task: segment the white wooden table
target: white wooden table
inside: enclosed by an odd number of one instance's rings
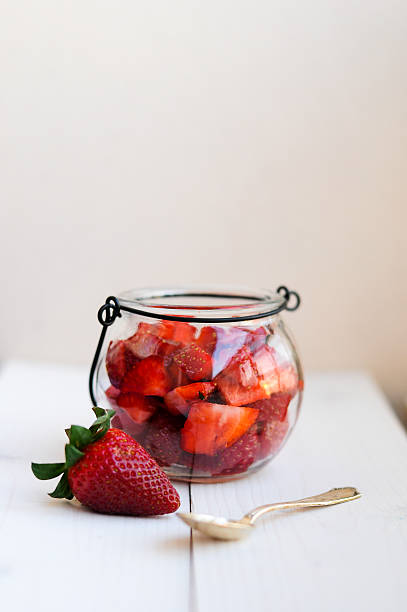
[[[0,583],[1,609],[8,612],[105,611],[188,612],[293,611],[396,611],[407,610],[407,436],[369,376],[359,373],[333,373],[308,376],[304,404],[297,428],[281,454],[260,473],[233,483],[213,485],[176,485],[182,498],[182,508],[236,517],[258,504],[310,495],[335,486],[355,485],[363,492],[363,499],[336,507],[279,515],[264,519],[248,541],[221,543],[194,535],[174,516],[147,519],[96,515],[76,503],[54,500],[46,495],[53,483],[36,481],[30,471],[30,461],[57,461],[63,459],[64,428],[72,423],[91,423],[86,369],[18,363],[5,364],[0,371]]]

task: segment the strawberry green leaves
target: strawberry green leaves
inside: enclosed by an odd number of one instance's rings
[[[115,410],[110,409],[106,411],[98,407],[94,407],[93,410],[97,418],[89,429],[92,435],[92,442],[96,441],[103,437],[110,427],[110,422],[111,418],[115,415]]]
[[[92,432],[88,429],[84,427],[76,425],[72,425],[69,429],[65,430],[69,440],[71,444],[72,444],[78,448],[83,448],[92,442]]]
[[[65,459],[66,457],[65,467],[68,469],[77,463],[84,455],[84,453],[71,444],[67,444],[65,447]]]
[[[45,464],[33,463],[31,465],[32,472],[39,480],[48,480],[63,475],[54,491],[48,494],[54,498],[61,498],[72,499],[73,495],[68,480],[68,472],[84,455],[83,449],[87,446],[103,437],[110,428],[110,419],[116,414],[114,410],[105,410],[95,406],[93,409],[96,419],[89,429],[78,425],[73,425],[68,429],[65,430],[69,441],[65,446],[65,463],[49,463]]]
[[[68,476],[66,471],[64,473],[57,486],[53,492],[48,494],[51,498],[64,498],[69,500],[73,498],[73,496],[68,480]]]
[[[50,479],[55,478],[63,473],[65,469],[65,463],[40,464],[36,463],[32,463],[31,465],[33,473],[38,479],[42,480],[46,480]]]

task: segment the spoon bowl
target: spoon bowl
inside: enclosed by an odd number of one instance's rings
[[[215,539],[226,540],[238,540],[247,537],[255,527],[249,522],[231,520],[221,517],[216,517],[208,514],[188,513],[177,512],[177,515],[181,520],[193,529],[195,529],[208,536]]]

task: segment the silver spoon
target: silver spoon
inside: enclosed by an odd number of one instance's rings
[[[266,514],[276,510],[297,509],[328,506],[337,504],[360,498],[361,494],[353,487],[346,487],[342,488],[335,488],[321,494],[295,501],[275,503],[258,507],[244,515],[242,519],[238,520],[231,520],[206,514],[190,513],[177,512],[177,516],[193,529],[197,530],[212,538],[224,540],[237,540],[245,537],[254,530],[254,524],[257,519]]]

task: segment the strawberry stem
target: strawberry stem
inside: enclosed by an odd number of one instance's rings
[[[89,429],[77,425],[73,425],[68,429],[65,430],[69,441],[65,446],[65,463],[48,463],[44,464],[32,463],[31,468],[33,473],[38,479],[43,480],[53,479],[62,474],[60,481],[53,492],[48,494],[54,498],[59,498],[72,499],[73,495],[68,480],[68,475],[69,469],[84,457],[86,446],[102,438],[110,428],[110,422],[115,413],[115,410],[107,410],[97,407],[91,408],[95,414],[96,419]]]

